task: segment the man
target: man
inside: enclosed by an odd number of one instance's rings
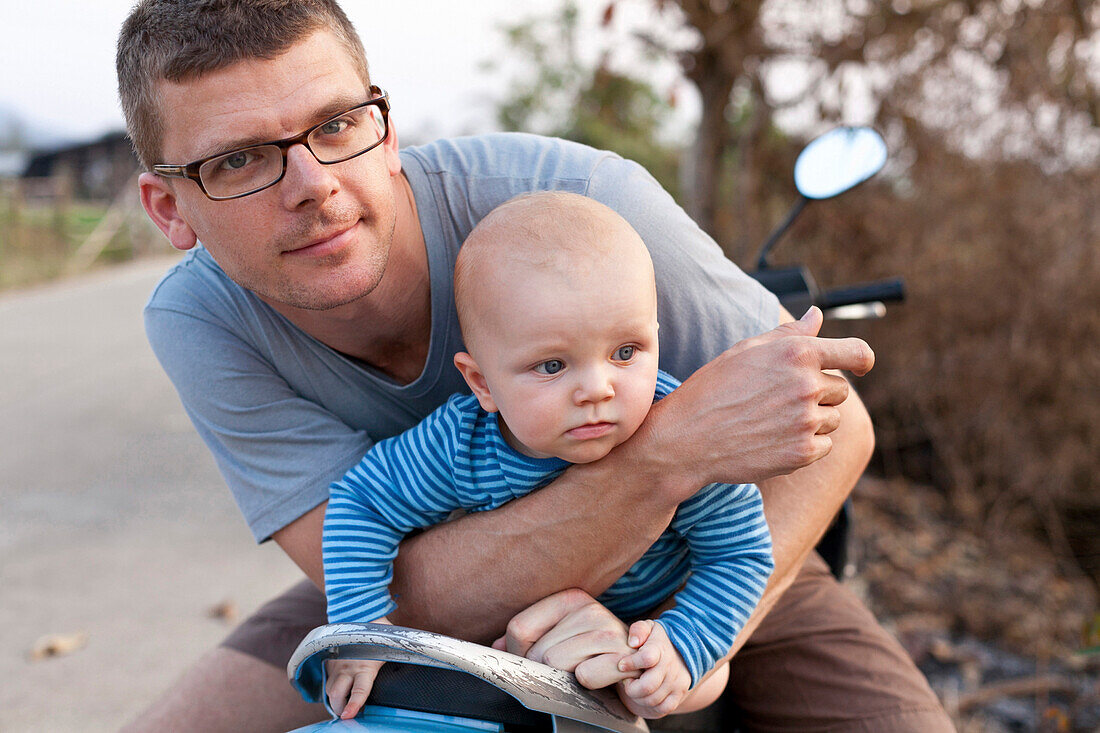
[[[818,315],[757,335],[790,316],[730,263],[641,169],[610,154],[530,136],[499,136],[443,142],[400,153],[385,94],[370,82],[360,40],[333,0],[215,0],[187,3],[147,0],[135,8],[119,36],[119,87],[132,139],[147,172],[140,177],[142,205],[176,248],[191,252],[158,286],[145,312],[149,337],[195,425],[212,450],[258,541],[273,538],[317,586],[322,583],[320,540],[327,488],[377,440],[407,428],[461,387],[461,375],[445,367],[460,346],[449,281],[458,244],[482,215],[522,190],[565,189],[600,199],[628,219],[651,249],[658,280],[662,366],[686,382],[654,408],[634,437],[599,461],[570,469],[544,489],[491,512],[461,518],[403,542],[391,592],[402,600],[395,622],[489,642],[508,625],[508,648],[571,670],[584,663],[584,684],[601,684],[601,660],[618,658],[625,633],[593,600],[663,532],[677,505],[709,482],[759,482],[773,534],[776,570],[760,608],[737,641],[729,692],[753,727],[947,731],[951,726],[911,662],[856,601],[829,578],[811,549],[867,462],[873,439],[863,406],[831,368],[866,372],[874,357],[859,340],[817,340]],[[279,730],[322,716],[294,698],[281,666],[306,629],[323,621],[323,598],[315,588],[299,586],[251,619],[189,672],[135,726],[172,730]]]

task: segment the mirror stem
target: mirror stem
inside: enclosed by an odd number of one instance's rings
[[[768,269],[769,265],[767,261],[767,257],[773,247],[781,237],[789,228],[811,199],[801,195],[799,199],[792,208],[784,221],[771,235],[761,248],[757,258],[756,270],[759,271]]]

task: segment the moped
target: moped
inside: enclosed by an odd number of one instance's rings
[[[802,265],[774,268],[768,258],[773,248],[810,202],[835,197],[867,180],[884,166],[888,156],[886,144],[879,133],[868,127],[837,127],[811,141],[797,157],[793,179],[800,196],[783,221],[766,240],[757,254],[755,268],[749,274],[777,296],[788,312],[799,316],[814,304],[822,309],[825,319],[861,320],[885,317],[887,302],[902,302],[906,296],[902,278],[883,279],[827,290],[820,290],[808,269]],[[851,500],[847,499],[816,548],[838,580],[855,572],[849,562],[852,513]]]
[[[331,715],[325,691],[327,659],[372,659],[385,661],[366,705],[353,720],[333,719],[297,729],[294,733],[400,733],[436,731],[444,733],[554,731],[560,733],[613,730],[619,733],[671,730],[735,730],[737,721],[725,718],[719,702],[708,711],[647,722],[627,711],[612,689],[587,690],[569,673],[488,647],[421,630],[378,624],[341,623],[318,627],[303,640],[288,663],[288,678],[307,702],[324,702]],[[903,300],[905,287],[899,278],[822,291],[804,266],[773,268],[767,259],[772,249],[809,202],[836,196],[870,178],[884,166],[888,154],[880,134],[866,127],[838,127],[809,143],[797,159],[793,177],[800,197],[787,217],[762,246],[752,276],[777,295],[789,312],[800,315],[813,304],[821,307],[827,317],[849,319],[882,317],[886,302]],[[847,502],[817,548],[838,578],[845,572],[851,509]]]

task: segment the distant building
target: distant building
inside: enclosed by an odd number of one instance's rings
[[[19,177],[22,173],[27,165],[28,155],[26,152],[14,150],[0,150],[0,179],[7,179]]]
[[[22,173],[24,191],[26,196],[55,195],[63,186],[68,188],[67,193],[75,198],[90,200],[112,200],[138,170],[139,164],[124,132],[114,132],[92,142],[72,144],[52,150],[32,153]]]

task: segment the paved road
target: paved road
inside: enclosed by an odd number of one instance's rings
[[[299,577],[297,571],[273,544],[256,548],[212,463],[145,342],[140,313],[145,298],[170,261],[152,260],[122,266],[44,288],[0,296],[0,731],[112,731],[144,707],[190,663],[224,636],[229,624],[206,614],[214,605],[231,600],[245,613]],[[30,662],[27,652],[40,635],[86,631],[87,646],[69,656]]]

